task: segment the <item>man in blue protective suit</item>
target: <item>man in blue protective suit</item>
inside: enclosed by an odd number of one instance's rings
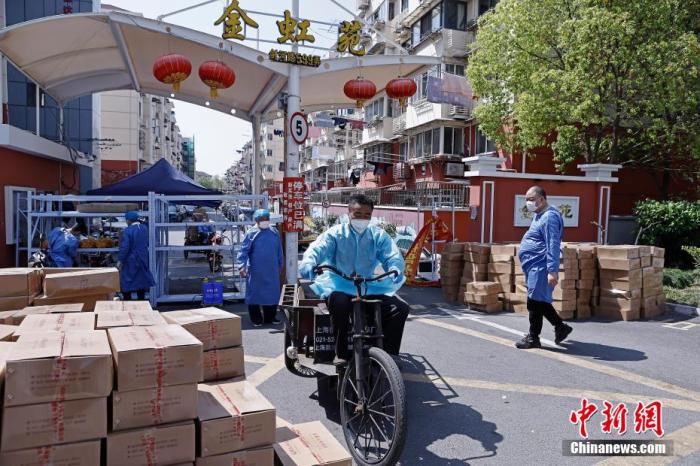
[[[124,300],[131,300],[134,291],[138,300],[144,300],[146,291],[154,285],[154,279],[149,270],[148,237],[148,227],[139,221],[138,213],[134,211],[128,211],[125,216],[128,227],[123,232],[119,245],[118,264],[120,271],[121,292]]]
[[[71,228],[63,226],[52,229],[48,236],[48,254],[54,266],[66,268],[74,267],[76,265],[79,245],[79,236],[86,228],[81,224],[77,224]]]
[[[237,260],[239,264],[241,277],[247,277],[245,302],[248,306],[250,319],[255,327],[259,327],[264,324],[277,324],[281,321],[275,318],[281,290],[280,273],[284,265],[284,256],[279,234],[275,229],[270,227],[270,214],[268,210],[259,209],[254,212],[253,216],[256,226],[249,229],[245,236]]]
[[[327,300],[332,319],[336,344],[336,356],[342,360],[347,360],[349,355],[347,334],[353,309],[352,299],[357,295],[353,283],[327,271],[315,278],[315,267],[322,265],[330,265],[347,275],[357,275],[368,278],[373,276],[379,265],[386,271],[397,271],[396,277],[368,284],[367,298],[381,300],[382,324],[384,335],[384,350],[396,356],[399,352],[404,326],[410,310],[409,305],[395,294],[405,282],[404,271],[404,260],[400,251],[394,242],[382,228],[376,225],[370,225],[374,205],[370,199],[360,194],[351,196],[348,204],[349,216],[349,223],[342,223],[331,228],[312,243],[305,253],[300,268],[300,275],[304,278],[315,279],[312,289],[320,296]]]
[[[516,347],[522,349],[537,348],[541,347],[539,338],[545,317],[555,328],[555,341],[558,345],[572,332],[572,328],[563,322],[552,305],[552,289],[557,285],[560,262],[561,240],[563,232],[563,219],[559,211],[548,204],[545,190],[538,186],[533,186],[526,192],[526,207],[534,216],[530,227],[524,236],[520,245],[519,256],[527,284],[528,292],[527,308],[528,308],[530,325],[529,334],[516,343]]]

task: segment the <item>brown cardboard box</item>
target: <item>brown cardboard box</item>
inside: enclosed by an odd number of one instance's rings
[[[592,290],[594,286],[594,280],[590,279],[581,279],[576,281],[576,288],[580,290]]]
[[[277,441],[274,445],[275,453],[283,466],[352,466],[352,458],[345,448],[325,427],[320,421],[314,421],[277,429],[276,436]]]
[[[485,264],[489,262],[489,253],[482,254],[474,252],[465,252],[463,258],[467,262],[479,264]]]
[[[197,458],[196,462],[196,466],[230,466],[234,465],[249,466],[270,466],[274,465],[274,451],[272,446],[241,451],[203,458]]]
[[[641,267],[643,268],[647,267],[651,267],[653,262],[652,259],[653,259],[651,255],[647,255],[649,256],[645,256],[641,257]]]
[[[601,258],[608,259],[635,259],[640,257],[640,250],[639,246],[619,245],[613,246],[599,246],[596,248],[597,256],[600,260]]]
[[[558,281],[558,286],[565,290],[569,289],[570,290],[575,290],[576,288],[577,280],[573,279],[560,279],[559,283]]]
[[[30,306],[32,311],[37,311],[37,314],[41,314],[76,313],[84,311],[84,303],[72,303],[70,304],[44,305],[40,305]]]
[[[86,398],[107,397],[111,391],[113,375],[112,357],[105,331],[75,331],[63,334],[58,332],[42,333],[29,333],[23,336],[14,344],[6,362],[7,370],[5,389],[5,406],[9,406]]]
[[[98,440],[91,441],[57,445],[0,453],[0,464],[11,466],[96,466],[100,464],[101,458],[101,442]]]
[[[584,280],[595,280],[597,276],[598,273],[596,269],[581,269],[579,272],[579,279]]]
[[[96,315],[97,319],[96,328],[101,329],[106,329],[118,327],[141,326],[167,325],[167,322],[160,313],[151,310],[147,311],[104,311]]]
[[[34,298],[33,302],[34,306],[47,305],[82,304],[84,312],[93,312],[96,302],[103,300],[112,298],[115,294],[86,294],[86,295],[66,297],[52,297],[38,296]]]
[[[498,298],[498,294],[478,294],[467,292],[465,295],[465,301],[470,304],[485,306],[498,304],[499,300]]]
[[[123,301],[115,301],[111,300],[101,301],[103,300],[95,302],[94,312],[97,314],[107,311],[113,312],[114,311],[124,311]]]
[[[41,446],[77,442],[102,438],[107,435],[107,407],[106,398],[91,398],[75,400],[19,406],[5,407],[3,411],[2,451],[21,450]]]
[[[123,392],[114,391],[111,400],[112,430],[116,431],[183,421],[195,419],[197,415],[196,409],[197,403],[197,383],[183,385],[165,386],[160,388],[156,388]]]
[[[653,256],[651,265],[655,268],[663,268],[665,264],[665,262],[664,258],[660,258],[654,257]]]
[[[14,312],[11,321],[11,325],[20,325],[27,315],[45,315],[50,314],[50,309],[46,306],[28,306]]]
[[[620,310],[624,310],[639,311],[641,307],[641,298],[634,298],[630,299],[624,298],[610,298],[612,297],[601,296],[599,306],[604,309]]]
[[[487,269],[488,273],[497,274],[512,274],[514,270],[513,262],[490,262]]]
[[[51,298],[55,297],[78,296],[88,294],[104,294],[115,293],[120,290],[119,271],[115,268],[104,268],[106,269],[83,270],[65,273],[60,273],[47,275],[44,279],[44,296]]]
[[[484,255],[488,255],[491,249],[491,245],[486,243],[467,242],[464,249],[477,254]]]
[[[194,422],[186,422],[110,433],[107,438],[106,445],[106,466],[145,466],[168,465],[180,463],[192,463],[195,459],[195,429]]]
[[[203,367],[203,381],[208,382],[234,378],[245,374],[244,357],[244,352],[243,347],[236,347],[210,350],[204,352]]]
[[[41,314],[29,315],[25,317],[15,332],[15,336],[20,336],[32,333],[59,332],[95,330],[95,317],[94,313],[81,313]]]
[[[485,281],[487,282],[472,282],[467,285],[467,290],[472,293],[497,294],[503,292],[502,286],[498,283]]]
[[[593,308],[593,315],[600,317],[608,318],[614,320],[622,320],[626,321],[639,320],[641,313],[640,308],[634,309],[617,309],[609,307],[603,306],[602,304]]]
[[[516,244],[491,244],[490,251],[492,255],[505,255],[514,256],[516,253]]]
[[[25,297],[0,297],[0,311],[20,310],[30,305],[32,300],[31,297],[23,296]]]
[[[596,268],[596,264],[595,259],[591,258],[587,259],[579,259],[579,269],[583,270],[588,269],[594,269]]]
[[[575,311],[576,307],[576,300],[553,300],[552,304],[555,310],[561,312],[571,312]]]
[[[11,341],[13,340],[13,336],[17,328],[17,326],[11,325],[0,324],[0,341]]]
[[[31,268],[4,268],[0,270],[0,297],[20,297],[35,296],[41,292],[42,277],[39,269]]]
[[[642,287],[642,269],[635,269],[637,270],[625,271],[603,270],[600,271],[600,281],[601,287],[611,289],[621,289],[628,290]]]
[[[663,284],[663,276],[660,274],[656,274],[654,275],[648,276],[643,279],[643,287],[646,288],[652,288],[661,287]]]
[[[652,247],[650,246],[642,245],[638,245],[636,246],[639,250],[640,257],[651,257],[652,255]]]
[[[499,301],[483,305],[470,303],[469,306],[470,309],[490,313],[495,312],[499,312],[503,311],[503,303]]]
[[[207,457],[274,443],[276,418],[274,406],[249,382],[243,381],[224,382],[199,385],[198,404],[199,440],[200,456]]]
[[[654,297],[662,293],[663,293],[663,287],[661,286],[653,286],[655,287],[643,288],[642,291],[642,297],[645,298]]]
[[[124,311],[152,311],[153,309],[149,301],[123,301],[122,303]]]
[[[573,289],[563,289],[558,286],[553,289],[552,293],[553,299],[558,300],[563,300],[567,301],[576,300],[577,296],[577,290]]]
[[[664,258],[665,256],[665,249],[660,247],[655,246],[651,246],[651,253],[653,257],[658,258]]]
[[[477,263],[465,262],[462,270],[465,272],[470,271],[471,271],[478,274],[484,274],[488,273],[488,264],[484,263],[484,264]]]
[[[592,312],[591,308],[589,304],[577,304],[577,307],[575,317],[578,320],[582,320],[591,318],[592,314]]]
[[[202,343],[179,325],[162,325],[149,327],[122,327],[109,329],[108,334],[115,361],[117,378],[116,388],[121,391],[127,391],[171,385],[179,385],[198,382],[201,378],[202,370]]]
[[[235,314],[212,307],[196,309],[182,311],[175,311],[162,314],[168,322],[181,325],[202,342],[204,350],[237,346],[242,345],[241,318]],[[456,282],[459,283],[459,275]]]
[[[642,289],[625,290],[613,289],[609,289],[601,288],[600,293],[601,297],[613,298],[636,299],[642,299]]]
[[[641,261],[639,258],[633,259],[622,259],[602,258],[598,258],[600,270],[626,270],[624,271],[639,269],[641,268]]]

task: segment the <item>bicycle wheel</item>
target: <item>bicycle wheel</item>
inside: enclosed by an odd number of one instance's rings
[[[354,362],[350,363],[343,379],[341,391],[341,421],[347,445],[355,461],[360,465],[386,466],[393,465],[399,460],[405,443],[407,424],[405,386],[398,367],[391,357],[381,348],[371,347],[368,353],[364,380],[358,382]],[[364,396],[359,396],[358,383],[362,384]]]
[[[300,364],[298,359],[290,359],[287,353],[287,348],[291,347],[291,336],[287,324],[285,323],[283,331],[284,331],[284,360],[287,370],[297,376],[310,378],[316,376],[316,371]]]

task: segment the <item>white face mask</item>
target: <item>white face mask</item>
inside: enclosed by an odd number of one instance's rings
[[[270,221],[260,221],[258,224],[259,228],[262,229],[268,229],[270,226]]]
[[[370,223],[370,220],[362,219],[351,219],[350,223],[353,229],[360,234],[364,233],[364,232],[368,227]]]
[[[526,201],[526,206],[527,210],[531,212],[535,212],[537,210],[537,206],[535,201]]]

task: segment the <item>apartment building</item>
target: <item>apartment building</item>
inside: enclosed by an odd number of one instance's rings
[[[281,193],[283,180],[285,171],[284,164],[285,159],[284,140],[284,118],[278,118],[272,121],[261,124],[260,139],[260,162],[262,165],[262,177],[261,192],[267,192],[269,195],[273,196]]]

